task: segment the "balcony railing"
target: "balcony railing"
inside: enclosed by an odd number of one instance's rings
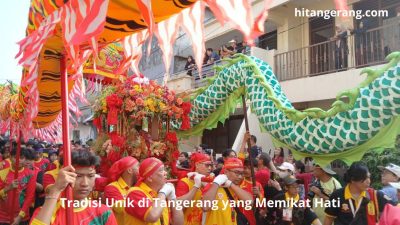
[[[393,51],[400,51],[400,19],[396,19],[383,26],[363,32],[355,32],[340,40],[332,40],[312,45],[275,55],[275,74],[277,74],[279,80],[287,80],[319,75],[346,70],[352,68],[357,68],[385,63],[385,59],[386,55]]]

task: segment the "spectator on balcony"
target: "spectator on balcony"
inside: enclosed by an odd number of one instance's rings
[[[336,35],[331,39],[335,40],[335,67],[338,71],[342,69],[347,68],[347,54],[348,50],[347,41],[347,31],[343,26],[339,25],[337,25],[335,29]]]
[[[237,53],[238,49],[237,41],[235,39],[231,39],[233,40],[229,41],[230,46],[227,47],[229,55],[232,56],[236,53]]]
[[[222,59],[230,57],[229,51],[226,45],[224,45],[220,48],[219,53],[221,59]]]
[[[241,42],[243,43],[238,44],[237,53],[240,53],[245,54],[250,51],[250,47],[246,41]]]
[[[355,38],[356,60],[357,65],[363,65],[367,63],[367,43],[368,43],[367,39],[367,35],[366,31],[368,30],[368,23],[367,19],[364,19],[360,21],[360,22],[357,29],[353,30],[352,33],[354,33]]]
[[[185,70],[187,70],[187,75],[193,76],[192,75],[192,71],[195,67],[195,63],[193,58],[190,54],[187,59],[187,61],[185,66]]]
[[[207,64],[209,65],[213,64],[217,61],[221,59],[220,58],[218,54],[214,52],[212,48],[207,48],[206,54],[208,57]]]
[[[236,52],[233,46],[228,46],[227,49],[227,57],[228,57],[232,58]]]

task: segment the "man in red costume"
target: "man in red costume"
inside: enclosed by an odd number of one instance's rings
[[[66,211],[65,207],[69,205],[74,208],[73,217],[73,224],[87,225],[91,224],[110,225],[117,225],[115,217],[111,209],[97,202],[89,200],[88,197],[95,185],[95,174],[96,176],[95,166],[99,164],[99,158],[89,151],[86,150],[72,151],[72,166],[62,168],[59,172],[55,184],[50,187],[45,199],[44,205],[36,210],[31,222],[31,225],[65,225]],[[69,183],[73,186],[73,202],[63,198],[60,199],[61,192],[66,188]]]
[[[139,166],[139,162],[134,158],[130,156],[128,156],[119,160],[110,168],[109,172],[109,177],[108,181],[110,184],[105,187],[104,192],[104,196],[108,205],[112,204],[112,208],[118,223],[119,224],[125,224],[124,219],[126,213],[124,209],[124,202],[130,188],[136,183],[137,179]]]
[[[36,181],[35,172],[29,169],[24,168],[26,164],[25,161],[29,154],[28,150],[24,148],[21,149],[20,159],[18,167],[18,177],[15,181],[14,178],[16,169],[16,150],[14,149],[11,153],[11,167],[1,170],[0,171],[0,224],[10,224],[10,215],[13,219],[12,225],[21,225],[28,224],[29,216],[29,208],[32,204],[34,200]]]
[[[207,154],[199,153],[193,153],[190,160],[192,164],[192,170],[195,172],[188,173],[188,177],[179,180],[177,184],[176,190],[176,194],[179,200],[188,201],[200,201],[202,198],[202,193],[201,188],[202,184],[201,179],[210,175],[213,165],[210,158]],[[194,206],[195,207],[184,208],[184,225],[200,225],[202,221],[202,208]]]
[[[216,205],[211,205],[203,206],[203,210],[207,212],[205,225],[238,225],[238,219],[242,220],[247,220],[237,207],[231,207],[231,203],[226,206],[223,203],[230,202],[238,202],[238,200],[243,200],[250,208],[253,203],[253,198],[250,193],[240,188],[240,185],[243,179],[243,164],[241,160],[236,158],[230,158],[225,160],[223,169],[221,170],[221,174],[215,177],[214,181],[206,186],[203,192],[203,201],[213,202],[216,201]]]
[[[148,158],[142,161],[139,168],[139,174],[140,178],[136,186],[132,188],[128,195],[127,201],[132,203],[134,207],[126,207],[125,210],[128,214],[125,218],[125,224],[134,225],[167,225],[171,224],[176,225],[183,225],[183,215],[182,211],[172,207],[170,208],[165,206],[167,200],[172,201],[176,201],[175,189],[173,185],[169,183],[166,183],[166,174],[163,163],[159,159],[153,158]],[[143,206],[139,204],[143,202]]]
[[[244,173],[243,171],[244,178],[240,186],[242,189],[253,195],[253,198],[258,198],[260,202],[264,199],[264,190],[261,184],[260,183],[256,181],[256,185],[257,186],[253,187],[252,182],[250,160],[249,158],[248,158],[244,160]],[[250,225],[256,225],[255,208],[249,209],[251,210],[246,210],[245,208],[241,208],[242,213],[244,214],[249,222]],[[253,159],[253,165],[257,164],[255,159]]]
[[[44,149],[39,145],[34,147],[35,153],[35,159],[34,166],[40,169],[41,171],[46,172],[48,167],[49,167],[50,163],[50,161],[46,158],[43,157],[43,151]]]

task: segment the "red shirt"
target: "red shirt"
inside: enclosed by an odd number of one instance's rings
[[[277,166],[281,165],[284,161],[284,158],[281,156],[276,156],[278,157],[274,157],[273,160],[274,165]]]
[[[53,169],[55,170],[46,171],[48,172],[44,173],[43,178],[43,189],[45,190],[50,186],[54,184],[58,175],[59,169]]]
[[[47,158],[43,158],[39,159],[40,160],[34,162],[34,166],[38,167],[40,170],[45,172],[49,166],[50,162]]]
[[[264,169],[260,169],[255,173],[256,181],[258,182],[263,186],[261,187],[265,187],[267,185],[270,178],[270,172],[268,168],[262,168]]]
[[[308,198],[309,186],[312,181],[313,177],[313,173],[301,173],[296,174],[296,179],[298,179],[302,181],[304,185],[304,189],[305,193],[304,194],[304,198],[306,199]]]
[[[7,168],[0,171],[0,192],[2,192],[0,200],[0,223],[10,223],[10,214],[14,218],[20,214],[23,218],[22,221],[27,221],[29,218],[29,208],[32,204],[35,196],[36,180],[35,172],[26,168],[22,168],[18,173],[18,180],[19,184],[16,190],[16,196],[12,198],[13,192],[14,191],[10,191],[4,194],[4,188],[10,184],[11,184],[14,179],[14,172],[11,168]],[[10,209],[12,205],[14,205],[14,209]]]

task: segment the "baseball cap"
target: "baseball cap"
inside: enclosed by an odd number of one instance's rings
[[[294,167],[291,163],[285,162],[284,162],[279,166],[278,167],[279,169],[284,170],[289,170],[293,172],[295,172],[295,168]]]
[[[331,165],[328,165],[324,167],[318,166],[320,165],[315,165],[315,167],[317,167],[321,169],[328,174],[333,175],[337,174],[336,173],[336,172],[332,170]]]
[[[381,166],[378,166],[379,169],[382,170],[386,169],[387,170],[391,172],[396,175],[396,176],[400,178],[400,166],[396,165],[392,163],[389,164],[385,167]]]
[[[295,183],[299,183],[299,180],[294,177],[293,175],[288,175],[290,176],[287,176],[284,178],[283,179],[284,184],[286,185],[290,185]]]

